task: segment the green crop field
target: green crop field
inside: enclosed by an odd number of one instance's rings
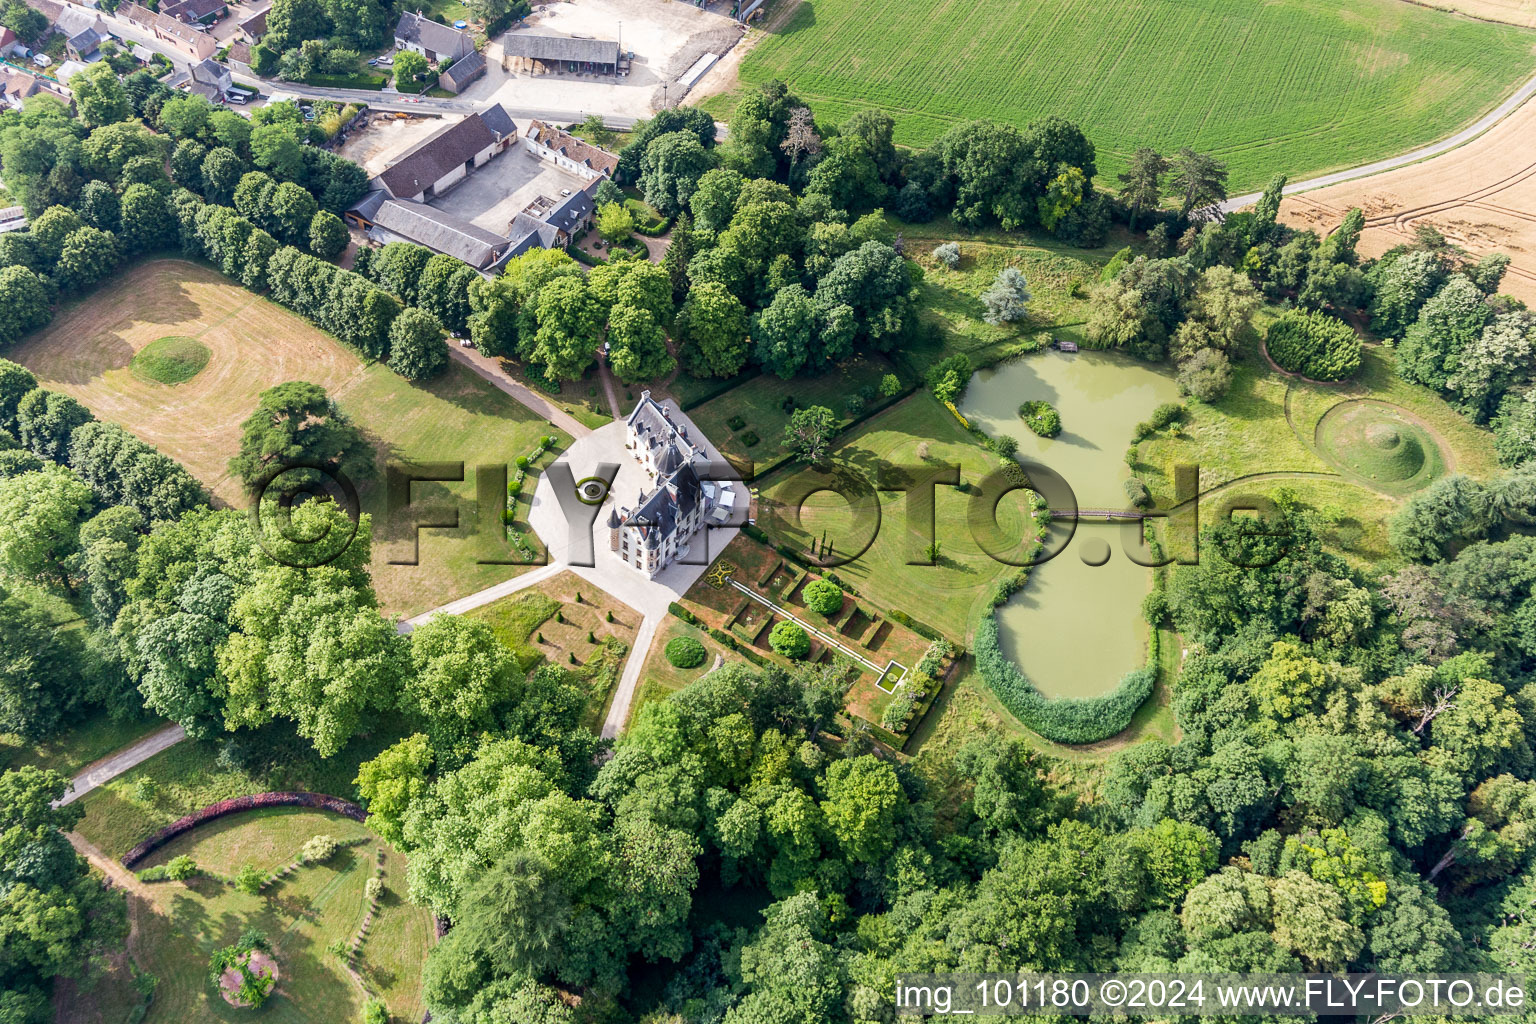
[[[1536,31],[1487,23],[1396,0],[1055,0],[1049,3],[985,0],[964,4],[934,0],[875,6],[864,0],[803,0],[785,24],[758,43],[743,60],[739,76],[750,86],[781,77],[827,121],[837,123],[861,107],[879,106],[897,118],[897,142],[924,146],[957,122],[984,117],[1021,124],[1052,113],[1080,122],[1100,149],[1100,174],[1114,174],[1139,144],[1170,152],[1184,145],[1215,153],[1229,164],[1233,194],[1260,187],[1277,170],[1296,177],[1385,157],[1452,133],[1490,108],[1536,70]],[[725,96],[708,105],[717,115],[728,112],[732,100]]]

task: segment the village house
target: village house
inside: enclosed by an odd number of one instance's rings
[[[433,21],[418,12],[404,12],[398,21],[395,33],[395,44],[397,49],[410,50],[423,55],[435,63],[450,65],[475,51],[473,35]]]
[[[213,57],[219,45],[215,37],[201,28],[153,11],[131,0],[122,0],[116,14],[142,30],[149,31],[158,39],[176,49],[191,60],[200,61]]]
[[[618,156],[586,142],[557,127],[535,120],[524,137],[526,146],[541,158],[550,160],[560,166],[590,179],[595,175],[611,178],[618,165]]]

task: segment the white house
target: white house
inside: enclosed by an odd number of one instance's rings
[[[475,51],[473,36],[469,33],[435,22],[418,12],[404,12],[398,22],[395,34],[395,44],[398,49],[409,50],[423,55],[431,61],[447,66]]]

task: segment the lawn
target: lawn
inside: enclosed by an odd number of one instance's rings
[[[641,674],[641,681],[631,707],[630,721],[644,704],[665,699],[673,693],[696,681],[712,670],[717,656],[726,662],[741,661],[740,657],[709,636],[707,632],[674,616],[669,616],[659,625]],[[672,665],[667,659],[664,652],[666,644],[677,637],[690,637],[704,646],[706,653],[704,661],[694,668],[682,669]]]
[[[406,901],[406,859],[359,823],[335,814],[292,808],[273,808],[238,814],[195,829],[155,853],[140,867],[156,866],[184,853],[209,871],[228,877],[248,863],[266,874],[293,862],[302,844],[313,835],[328,834],[346,845],[324,864],[301,867],[254,896],[239,893],[223,880],[207,877],[148,885],[148,900],[134,895],[132,909],[138,928],[129,945],[140,967],[159,980],[147,1019],[150,1024],[188,1024],[245,1019],[252,1014],[226,1006],[207,979],[208,959],[213,950],[234,943],[247,927],[264,931],[281,971],[276,991],[259,1013],[263,1020],[309,1024],[360,1019],[364,990],[327,946],[338,939],[350,945],[367,912],[364,884],[380,870],[386,890],[354,964],[360,978],[385,1003],[395,1021],[419,1021],[423,1008],[420,989],[421,964],[434,938],[431,912]]]
[[[581,379],[574,381],[559,381],[560,391],[552,393],[537,379],[529,375],[528,367],[513,360],[501,359],[499,363],[503,371],[573,417],[584,426],[595,429],[612,422],[613,416],[609,413],[598,370],[594,364]]]
[[[1489,108],[1528,76],[1536,32],[1458,17],[1399,0],[1307,0],[1168,2],[1164,0],[1061,0],[1047,5],[985,0],[962,7],[933,0],[875,8],[860,0],[805,0],[779,30],[766,36],[743,58],[739,77],[750,87],[781,78],[827,122],[839,123],[861,107],[882,107],[895,117],[898,143],[923,146],[957,123],[984,117],[1020,125],[1052,113],[1082,124],[1100,151],[1099,172],[1107,178],[1120,170],[1135,147],[1149,145],[1167,153],[1187,145],[1229,162],[1233,192],[1259,188],[1278,170],[1297,178],[1394,154],[1451,134]],[[727,116],[735,102],[729,93],[704,103],[717,117]]]
[[[110,857],[120,857],[156,830],[196,810],[223,799],[269,791],[304,790],[351,799],[355,796],[354,780],[359,765],[405,735],[405,730],[395,722],[384,722],[371,735],[356,737],[330,759],[318,758],[304,739],[272,740],[282,729],[270,727],[260,735],[241,733],[232,738],[239,747],[255,755],[249,767],[222,762],[213,743],[188,740],[167,749],[80,799],[85,815],[77,830]]]
[[[0,734],[0,770],[9,770],[29,765],[56,770],[67,776],[72,776],[91,763],[163,727],[164,721],[142,714],[122,719],[114,718],[103,709],[96,709],[87,717],[46,740],[32,742],[13,734]]]
[[[785,461],[786,453],[780,442],[795,409],[820,405],[831,409],[844,428],[855,418],[849,400],[856,400],[864,406],[858,414],[889,400],[877,392],[882,378],[895,369],[884,357],[873,356],[850,359],[817,376],[786,380],[767,373],[746,379],[742,384],[691,409],[687,415],[727,458],[742,466],[752,463],[758,475]]]
[[[896,491],[879,491],[880,523],[875,541],[853,561],[833,570],[877,610],[902,612],[955,639],[963,642],[975,615],[988,603],[993,583],[1016,570],[985,553],[965,525],[971,496],[951,486],[936,486],[935,495],[936,534],[942,547],[938,564],[909,565],[907,561],[920,558],[929,539],[907,524],[905,496]],[[997,458],[981,448],[951,412],[926,393],[919,393],[876,415],[836,442],[831,462],[838,470],[873,482],[881,471],[895,466],[930,467],[949,462],[961,466],[961,479],[973,486],[997,467]],[[809,495],[798,521],[786,502],[802,486],[796,482],[797,473],[784,468],[762,481],[759,525],[776,541],[806,552],[825,537],[837,551],[852,552],[859,538],[848,502],[826,489]],[[1028,523],[1023,490],[1004,496],[996,509],[1001,536],[1021,543]],[[867,536],[870,526],[861,524],[860,533]]]
[[[1338,385],[1314,384],[1275,372],[1261,359],[1255,343],[1246,347],[1236,364],[1231,391],[1213,406],[1192,402],[1186,422],[1140,443],[1137,471],[1161,504],[1167,505],[1173,492],[1172,469],[1177,464],[1199,465],[1201,494],[1218,489],[1200,504],[1202,521],[1208,523],[1243,493],[1271,494],[1283,487],[1329,518],[1328,536],[1339,552],[1359,566],[1380,565],[1396,558],[1386,540],[1386,521],[1400,508],[1402,499],[1448,469],[1484,478],[1498,472],[1488,432],[1471,424],[1433,392],[1400,379],[1395,372],[1393,351],[1381,345],[1364,347],[1361,372],[1352,380]],[[1422,441],[1426,469],[1404,481],[1371,478],[1370,453],[1359,451],[1366,439],[1332,426],[1363,399],[1370,405],[1386,402],[1386,409],[1370,421],[1388,425],[1397,421],[1403,434]]]
[[[451,493],[458,500],[459,528],[422,531],[418,565],[391,565],[390,560],[409,556],[407,533],[384,522],[384,489],[377,480],[360,484],[362,504],[375,518],[374,578],[386,614],[409,616],[517,574],[517,566],[477,563],[488,549],[476,536],[475,465],[510,463],[550,433],[562,449],[569,438],[457,362],[432,381],[413,383],[362,356],[288,311],[232,283],[205,265],[179,260],[156,260],[131,268],[87,298],[66,304],[50,326],[19,343],[9,357],[31,368],[43,384],[76,397],[101,419],[117,422],[183,464],[210,488],[218,501],[243,508],[247,500],[239,481],[228,474],[227,462],[239,447],[240,426],[265,388],[299,378],[325,387],[377,447],[380,460],[464,462],[467,480],[461,484],[415,485],[416,501],[439,500]],[[211,353],[202,371],[174,388],[137,376],[129,364],[167,337],[195,339]]]
[[[631,608],[571,573],[564,572],[529,589],[469,611],[466,616],[488,623],[501,641],[512,650],[525,673],[544,661],[561,668],[587,692],[586,722],[595,729],[600,726],[626,656],[633,644],[641,617]]]

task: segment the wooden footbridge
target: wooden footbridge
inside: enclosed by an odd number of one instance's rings
[[[1141,520],[1155,515],[1146,511],[1130,509],[1079,508],[1077,509],[1049,509],[1053,519],[1064,519]]]

